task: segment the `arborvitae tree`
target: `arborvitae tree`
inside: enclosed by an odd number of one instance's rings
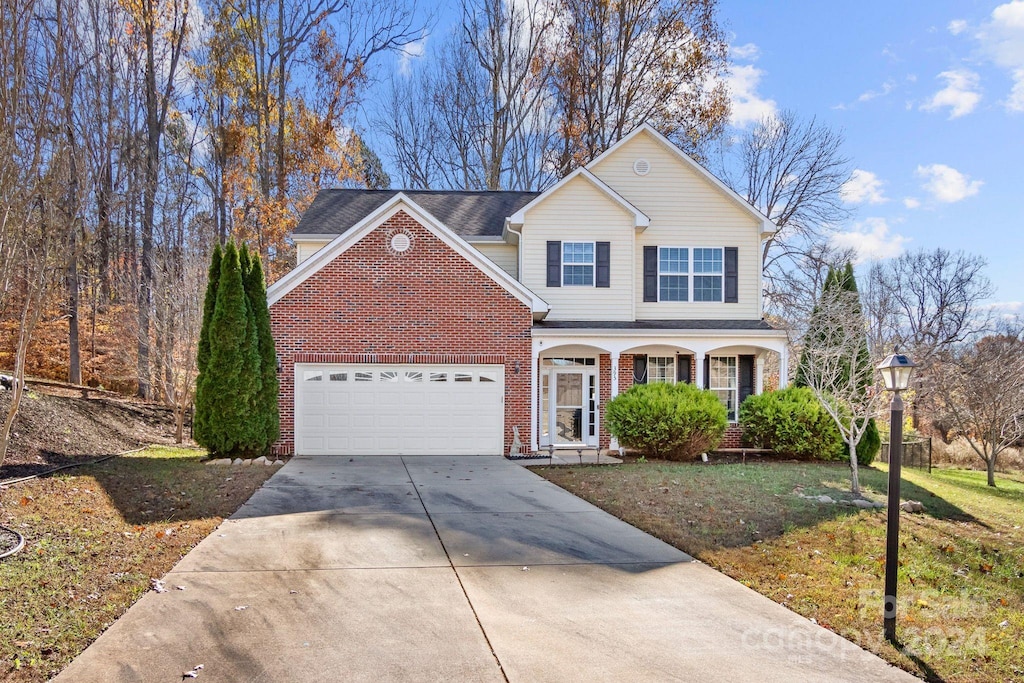
[[[262,384],[256,316],[249,287],[249,279],[253,260],[247,245],[243,242],[239,248],[239,262],[243,285],[246,296],[246,349],[254,349],[255,353],[247,354],[247,364],[245,370],[250,382],[249,392],[246,397],[248,402],[248,419],[240,436],[243,451],[254,457],[266,451],[266,437],[265,418],[260,409],[262,389]]]
[[[252,397],[256,383],[251,375],[258,362],[257,346],[255,336],[248,333],[250,319],[238,251],[233,243],[229,243],[223,255],[217,291],[215,308],[209,330],[210,352],[206,370],[198,390],[197,402],[202,401],[208,417],[203,430],[196,435],[197,441],[213,453],[221,455],[246,455],[250,446]]]
[[[819,313],[819,306],[816,304],[812,312],[808,328],[807,335],[804,340],[804,348],[801,353],[793,383],[797,387],[809,387],[808,367],[807,346],[813,342],[821,342],[820,333],[816,332],[820,327],[816,324]],[[830,265],[822,289],[822,296],[838,287],[838,282],[836,272]]]
[[[260,259],[254,253],[246,282],[246,290],[254,316],[258,344],[261,384],[255,410],[263,429],[262,440],[259,450],[265,453],[279,438],[279,430],[277,360],[266,296],[266,286]]]
[[[205,438],[209,415],[208,406],[201,391],[210,356],[210,326],[214,314],[223,253],[219,242],[213,252],[208,273],[208,283],[204,301],[203,318],[197,349],[197,367],[196,392],[193,422],[193,437],[201,444]]]

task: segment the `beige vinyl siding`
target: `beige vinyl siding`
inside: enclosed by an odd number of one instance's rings
[[[637,236],[634,261],[636,308],[636,319],[760,319],[760,224],[751,214],[680,159],[648,133],[641,133],[594,166],[591,171],[650,218],[650,226]],[[643,302],[643,249],[645,245],[684,247],[738,247],[738,303],[682,302]],[[650,172],[643,177],[633,171],[634,160],[644,158],[650,163]]]
[[[493,262],[503,270],[518,280],[518,251],[517,246],[503,242],[470,242],[471,246],[477,249],[480,253]]]
[[[585,178],[576,177],[526,213],[521,242],[523,271],[521,281],[551,306],[547,320],[633,320],[633,263],[634,217]],[[589,242],[610,241],[610,288],[579,286],[547,287],[546,270],[548,240]]]
[[[328,244],[331,240],[327,239],[325,240],[295,240],[296,248],[296,264],[301,263],[313,255],[317,251]]]

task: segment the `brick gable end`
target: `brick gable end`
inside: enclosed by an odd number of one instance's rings
[[[275,449],[278,453],[294,452],[294,364],[310,358],[349,359],[353,362],[424,362],[442,357],[453,363],[471,363],[483,358],[505,365],[505,423],[504,452],[508,451],[516,425],[524,442],[530,443],[530,380],[532,311],[527,306],[405,212],[399,211],[270,306],[272,328],[281,363],[279,404],[281,416],[281,438]],[[390,238],[398,230],[411,237],[411,248],[397,254],[390,249]]]

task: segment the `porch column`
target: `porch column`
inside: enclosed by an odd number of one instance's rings
[[[539,349],[535,339],[532,345],[531,358],[531,375],[530,379],[531,395],[530,403],[531,411],[531,454],[539,451],[539,431],[538,414],[539,372],[540,368]]]
[[[619,368],[620,354],[617,350],[610,353],[611,359],[611,386],[609,399],[616,397],[619,393]],[[609,451],[618,451],[620,447],[615,437],[610,434],[609,445]],[[602,428],[607,428],[602,420]]]
[[[764,367],[765,359],[760,353],[756,358],[755,363],[755,386],[754,390],[755,394],[759,394],[763,393],[763,383]]]
[[[703,350],[695,354],[696,365],[695,384],[699,389],[705,389],[705,382],[704,371],[706,354]]]
[[[788,386],[789,364],[789,351],[788,346],[783,346],[780,352],[780,369],[779,388],[781,389]]]

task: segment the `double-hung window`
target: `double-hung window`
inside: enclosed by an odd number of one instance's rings
[[[710,375],[708,384],[709,389],[715,393],[726,407],[729,421],[736,421],[737,417],[738,395],[738,361],[736,356],[711,356],[709,364]]]
[[[723,248],[694,248],[693,253],[693,301],[721,302],[723,290]]]
[[[562,242],[562,286],[571,286],[575,285],[588,286],[594,286],[595,254],[595,242]]]
[[[659,252],[659,301],[689,301],[689,284],[689,252],[688,248],[666,247],[660,247]]]
[[[723,264],[724,248],[711,248],[660,247],[658,251],[658,301],[675,302],[723,302],[723,281],[724,271]]]

